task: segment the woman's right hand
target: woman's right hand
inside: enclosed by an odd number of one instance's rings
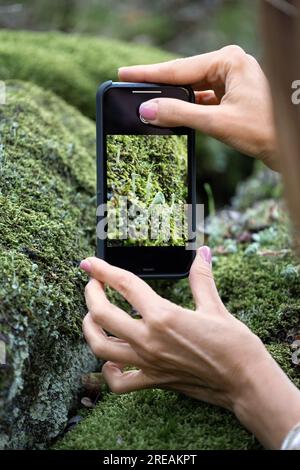
[[[272,169],[279,170],[279,165],[276,156],[276,135],[273,117],[272,102],[268,82],[258,62],[251,56],[247,54],[238,46],[227,46],[217,51],[188,58],[179,59],[157,64],[123,67],[119,69],[119,79],[123,81],[164,83],[180,85],[189,84],[195,89],[196,104],[168,98],[156,98],[143,103],[140,108],[141,115],[152,124],[166,127],[187,126],[201,131],[233,147],[241,152],[261,160]]]

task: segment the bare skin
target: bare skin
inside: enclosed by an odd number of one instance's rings
[[[244,153],[261,160],[272,169],[279,170],[279,164],[276,154],[277,143],[273,119],[272,102],[268,82],[258,62],[251,56],[247,54],[238,46],[229,46],[217,51],[192,57],[179,59],[159,64],[144,65],[119,68],[119,79],[123,81],[166,83],[178,85],[191,85],[195,92],[196,104],[187,103],[179,100],[164,98],[149,100],[141,106],[140,111],[144,118],[155,125],[168,126],[185,126],[192,127],[215,138]]]
[[[107,361],[103,367],[103,374],[112,391],[116,393],[124,393],[145,388],[162,388],[174,390],[203,401],[227,408],[233,412],[245,427],[255,434],[265,447],[278,450],[287,434],[300,420],[300,393],[272,358],[258,337],[227,311],[220,298],[214,282],[211,267],[211,254],[208,247],[201,247],[198,252],[189,275],[190,286],[195,302],[195,310],[189,310],[168,301],[157,294],[143,281],[131,273],[113,266],[96,258],[87,258],[80,265],[91,277],[85,292],[88,311],[83,323],[84,335],[94,354]],[[196,92],[196,105],[169,99],[154,99],[141,106],[140,112],[149,122],[164,126],[190,126],[208,134],[243,152],[263,161],[273,169],[279,169],[280,164],[276,155],[276,143],[271,100],[267,81],[257,62],[236,46],[230,46],[217,52],[160,64],[123,68],[119,70],[120,80],[183,84],[191,84]],[[110,303],[105,294],[106,285],[118,291],[143,317],[139,320],[133,319],[124,311]],[[134,366],[137,370],[123,371],[126,365]],[[114,334],[109,337],[106,332]]]

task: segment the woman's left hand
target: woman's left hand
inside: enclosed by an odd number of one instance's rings
[[[85,296],[89,312],[84,319],[83,328],[85,337],[95,355],[108,361],[103,365],[103,374],[112,391],[116,393],[122,393],[145,388],[166,388],[178,391],[198,399],[232,409],[250,368],[258,367],[261,362],[271,359],[260,340],[248,328],[229,313],[223,304],[218,294],[211,271],[211,256],[209,248],[203,246],[198,252],[190,273],[190,284],[196,306],[195,312],[179,306],[161,297],[147,284],[135,275],[96,258],[89,258],[81,263],[81,268],[88,272],[92,278],[86,286]],[[141,315],[142,319],[134,319],[124,311],[110,302],[105,294],[104,288],[105,284],[118,291]],[[133,365],[139,370],[123,371],[124,366]],[[108,336],[104,331],[111,332],[115,336]]]

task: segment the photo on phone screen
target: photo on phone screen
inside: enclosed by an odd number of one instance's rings
[[[187,240],[186,228],[183,220],[184,206],[187,202],[188,192],[187,169],[187,135],[108,135],[106,139],[107,169],[108,242],[108,246],[184,246]],[[128,238],[119,240],[118,231],[113,227],[120,227],[122,210],[127,219],[127,230]],[[112,216],[118,219],[118,224],[110,223]]]

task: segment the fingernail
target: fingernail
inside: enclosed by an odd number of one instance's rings
[[[207,95],[209,96],[203,96],[202,95],[201,100],[203,104],[210,103],[212,99],[211,96]]]
[[[207,263],[211,264],[212,258],[212,254],[210,248],[206,246],[204,246],[199,249],[199,252],[201,256]]]
[[[139,111],[141,116],[145,119],[151,121],[155,120],[157,116],[158,110],[158,105],[157,103],[153,101],[148,101],[150,102],[145,102],[140,105]]]
[[[125,66],[126,67],[122,66],[124,67],[119,67],[118,70],[118,74],[119,74],[125,71],[126,73],[127,67]]]
[[[88,273],[91,272],[92,268],[92,267],[91,263],[87,260],[83,260],[82,262],[81,260],[80,267],[79,265],[80,269],[81,269]]]
[[[123,81],[127,81],[130,80],[130,67],[125,67],[127,66],[118,68],[118,75],[119,79]]]

